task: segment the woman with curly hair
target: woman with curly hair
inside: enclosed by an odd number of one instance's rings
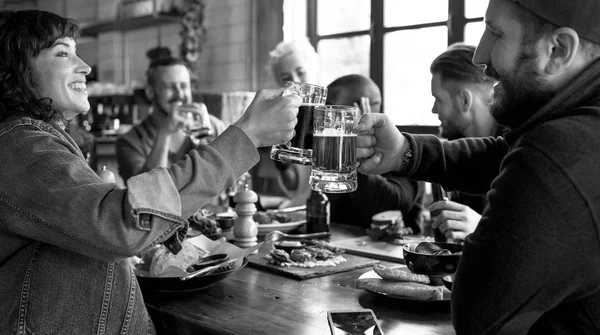
[[[259,91],[252,103],[238,121],[208,145],[201,145],[190,151],[185,159],[167,168],[158,168],[131,178],[124,189],[103,181],[88,165],[73,139],[64,130],[66,122],[89,109],[85,79],[91,68],[76,55],[76,41],[80,33],[77,22],[48,12],[31,10],[0,13],[0,180],[0,316],[0,332],[14,334],[154,334],[135,275],[126,259],[162,243],[173,253],[178,253],[187,229],[187,218],[225,189],[259,161],[258,148],[288,141],[292,135],[301,98],[295,96],[281,97],[282,89]]]

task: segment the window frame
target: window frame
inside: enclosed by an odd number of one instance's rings
[[[318,13],[317,6],[317,0],[307,0],[307,36],[310,42],[316,50],[318,42],[323,40],[344,38],[369,35],[371,39],[370,56],[370,76],[380,88],[383,94],[385,90],[384,83],[384,36],[388,33],[403,30],[407,30],[443,26],[447,26],[448,30],[448,41],[447,45],[463,41],[465,28],[468,23],[483,21],[483,17],[466,18],[465,13],[465,0],[448,0],[448,20],[402,26],[384,27],[384,0],[371,0],[371,28],[367,30],[321,35],[317,33],[318,28],[317,17]],[[385,112],[385,101],[382,101],[381,110]]]

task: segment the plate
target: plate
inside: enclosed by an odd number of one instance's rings
[[[443,287],[443,293],[442,300],[422,300],[404,296],[388,294],[379,292],[374,290],[364,289],[366,291],[377,294],[387,297],[397,299],[410,301],[429,302],[427,303],[433,302],[437,302],[450,301],[451,297],[451,293],[446,287],[440,286]],[[362,279],[375,278],[381,279],[381,277],[376,274],[374,270],[372,270],[362,274],[358,279]],[[403,265],[402,267],[407,267]]]
[[[204,289],[228,277],[243,268],[248,262],[247,258],[244,258],[241,266],[229,270],[196,277],[183,281],[178,277],[151,277],[140,275],[146,271],[134,268],[138,282],[142,291],[174,292],[183,291],[195,291]]]
[[[291,222],[285,223],[258,224],[258,235],[263,236],[267,234],[272,231],[277,230],[286,233],[298,228],[306,223],[306,211],[297,211],[299,212],[286,213],[292,220]]]

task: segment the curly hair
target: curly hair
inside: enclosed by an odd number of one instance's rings
[[[52,13],[38,10],[25,10],[21,11],[0,11],[0,60],[0,122],[12,116],[25,116],[44,121],[62,121],[64,117],[62,111],[52,107],[52,100],[48,97],[40,97],[37,91],[37,84],[33,78],[32,59],[38,56],[42,50],[51,47],[56,40],[65,37],[70,37],[77,41],[80,33],[79,24],[75,20],[64,18]]]

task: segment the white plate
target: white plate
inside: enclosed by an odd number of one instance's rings
[[[291,222],[285,223],[258,224],[258,235],[265,235],[272,231],[277,230],[286,233],[300,227],[306,223],[306,211],[297,211],[299,212],[286,213],[286,215],[289,215],[292,220]]]
[[[414,301],[427,302],[431,302],[450,301],[451,296],[451,292],[447,288],[443,287],[443,296],[442,300],[424,300],[412,298],[404,296],[388,294],[380,292],[374,290],[364,289],[366,291],[384,296],[397,299]],[[358,279],[368,279],[372,278],[381,279],[381,277],[373,270],[367,272],[362,274]],[[406,267],[404,264],[398,267]]]

